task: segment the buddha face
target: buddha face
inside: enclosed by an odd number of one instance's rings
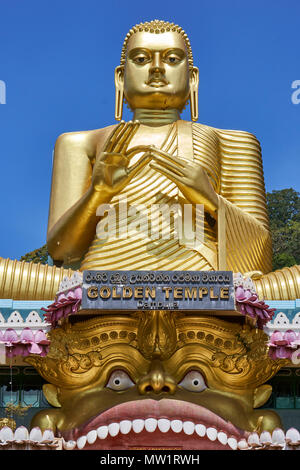
[[[124,94],[127,101],[132,110],[139,108],[154,109],[167,109],[174,108],[181,111],[189,98],[190,90],[190,85],[198,82],[198,69],[189,67],[187,50],[185,42],[181,35],[175,32],[168,32],[157,34],[146,32],[139,32],[132,35],[128,42],[127,53],[125,67],[118,67],[116,70],[116,83],[124,87]]]

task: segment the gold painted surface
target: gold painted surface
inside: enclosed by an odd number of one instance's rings
[[[276,300],[291,300],[300,298],[300,265],[296,265],[292,267],[287,267],[273,272],[266,275],[258,276],[258,278],[253,280],[258,294],[260,298]]]
[[[271,249],[260,148],[258,141],[250,133],[216,129],[196,123],[178,121],[178,115],[190,99],[192,117],[198,106],[198,69],[194,67],[189,41],[180,28],[171,29],[165,24],[158,24],[156,33],[144,25],[132,29],[126,39],[120,64],[115,73],[118,120],[124,99],[140,121],[88,132],[64,134],[58,140],[55,151],[48,238],[50,252],[54,258],[67,264],[81,263],[81,269],[182,269],[207,270],[218,269],[218,249],[217,234],[218,226],[225,225],[226,243],[223,248],[228,269],[239,271],[270,271]],[[98,220],[94,215],[99,204],[110,202],[115,208],[120,196],[126,197],[129,206],[143,204],[148,208],[156,203],[203,204],[210,217],[205,217],[203,248],[199,250],[186,247],[175,239],[154,241],[136,230],[130,230],[127,239],[108,238],[107,242],[94,237]],[[218,218],[219,196],[225,201],[225,218]],[[187,173],[178,178],[172,169],[186,167]],[[126,175],[125,166],[129,169],[140,163],[136,174]],[[71,195],[70,199],[62,197],[62,191]],[[83,171],[78,171],[78,164],[82,165]],[[246,251],[255,253],[246,257]],[[242,236],[243,246],[238,246]],[[257,242],[254,234],[260,234]]]
[[[73,271],[69,269],[59,268],[55,266],[44,265],[40,263],[32,263],[21,261],[0,258],[0,298],[19,300],[50,300],[54,298],[58,290],[60,283],[65,276],[71,277]]]
[[[137,25],[130,30],[124,41],[120,64],[115,71],[116,101],[116,119],[121,120],[124,101],[133,110],[134,121],[95,130],[62,134],[57,140],[55,147],[48,228],[48,249],[55,261],[73,269],[146,269],[199,270],[227,269],[241,273],[258,272],[264,275],[257,283],[258,289],[269,299],[292,299],[299,295],[298,267],[271,273],[272,250],[267,212],[260,144],[253,135],[242,131],[216,129],[196,122],[198,115],[198,93],[199,73],[193,62],[191,46],[186,34],[179,26],[164,22],[156,21]],[[105,242],[94,235],[100,218],[95,214],[101,203],[111,203],[115,208],[120,196],[127,197],[130,207],[142,203],[149,209],[154,203],[203,204],[206,214],[204,221],[204,243],[192,248],[174,238],[153,240],[132,227],[126,239],[114,239],[111,235]],[[0,298],[43,299],[53,297],[64,270],[1,259]],[[180,121],[180,112],[190,102],[192,122]],[[171,223],[171,235],[175,229]],[[164,228],[162,223],[160,236]]]
[[[276,414],[266,410],[254,410],[254,407],[260,406],[268,399],[272,387],[264,385],[287,361],[270,359],[267,353],[267,337],[263,331],[225,321],[215,317],[187,316],[171,312],[141,312],[132,316],[123,315],[97,318],[54,329],[50,332],[51,344],[49,354],[45,357],[30,356],[26,360],[51,384],[43,386],[45,394],[54,406],[60,406],[55,410],[46,410],[35,417],[32,425],[47,426],[64,431],[83,424],[89,419],[118,404],[148,398],[159,400],[167,398],[195,403],[205,407],[242,429],[254,430],[260,421],[262,428],[272,430],[281,423]],[[121,393],[108,389],[106,385],[112,371],[121,369],[128,373],[134,385]],[[199,393],[187,391],[180,383],[189,370],[197,370],[204,376],[207,388]]]
[[[0,429],[7,426],[8,427],[14,431],[15,431],[16,427],[16,423],[14,419],[10,418],[0,418]]]
[[[55,146],[48,230],[48,248],[53,259],[65,267],[60,268],[0,259],[0,295],[5,298],[24,299],[49,299],[54,297],[60,282],[65,275],[71,276],[73,269],[229,270],[252,274],[259,294],[269,299],[299,297],[299,267],[288,268],[270,274],[272,253],[260,146],[255,136],[246,132],[218,129],[198,123],[198,93],[199,73],[194,64],[189,40],[181,28],[162,21],[135,26],[126,36],[119,65],[115,71],[116,102],[115,117],[119,124],[96,130],[63,134],[58,138]],[[46,358],[33,355],[26,358],[49,383],[43,386],[45,397],[54,408],[41,411],[34,417],[32,425],[62,433],[83,426],[88,420],[117,405],[149,398],[159,401],[165,398],[198,405],[229,421],[243,430],[272,430],[282,424],[275,412],[256,409],[268,401],[272,388],[265,384],[287,361],[269,359],[267,344],[268,336],[238,318],[229,322],[213,316],[186,315],[181,312],[144,311],[128,315],[98,315],[91,320],[75,314],[49,333],[50,349]],[[96,212],[100,204],[110,204],[117,210],[120,195],[132,207],[142,204],[149,210],[154,204],[203,204],[205,212],[204,223],[204,242],[192,247],[175,238],[153,240],[131,224],[127,239],[114,238],[111,232],[105,241],[98,239],[96,229],[100,219]],[[132,382],[126,389],[117,391],[108,387],[109,377],[118,369],[128,374]],[[184,387],[183,380],[190,371],[201,372],[206,386],[198,393]],[[132,109],[134,120],[126,123],[121,120],[124,101]],[[180,114],[189,101],[191,112],[191,122],[180,120]],[[134,216],[126,217],[117,223],[134,222]],[[166,220],[159,229],[160,236],[169,225]],[[171,220],[171,235],[176,230]]]
[[[54,266],[43,265],[39,263],[30,263],[7,259],[0,258],[0,298],[6,299],[23,300],[50,300],[54,298],[58,290],[60,283],[65,276],[71,277],[74,272],[73,270],[61,268]],[[253,279],[256,290],[260,299],[275,300],[291,300],[300,298],[300,267],[296,265],[290,268],[284,268],[265,275],[260,274]]]

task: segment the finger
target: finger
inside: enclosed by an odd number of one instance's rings
[[[139,171],[147,165],[150,160],[151,162],[151,154],[149,153],[145,153],[139,160],[139,161],[127,170],[127,173],[130,178],[131,178],[136,175]]]
[[[155,147],[152,147],[152,153],[159,156],[164,157],[169,161],[170,161],[184,168],[188,165],[188,162],[183,160],[184,159],[179,158],[164,151]]]
[[[126,126],[126,125],[125,121],[121,121],[119,125],[117,126],[116,127],[110,136],[105,146],[104,152],[105,150],[108,154],[109,153],[112,151],[113,146],[115,142],[124,131],[124,129]]]
[[[171,161],[167,161],[166,159],[159,156],[155,155],[151,152],[152,158],[154,160],[163,167],[169,170],[174,172],[179,176],[185,176],[185,172],[184,168],[178,166],[172,162]]]
[[[137,131],[139,126],[140,125],[138,121],[134,122],[130,121],[127,128],[124,132],[123,134],[118,140],[114,149],[115,153],[116,152],[122,153],[126,151],[129,144],[131,140]]]
[[[182,179],[180,176],[156,163],[150,163],[149,167],[150,166],[153,170],[154,169],[158,171],[164,175],[177,184],[180,183],[181,183]]]
[[[150,154],[151,152],[152,147],[148,145],[140,145],[132,148],[125,153],[125,155],[129,160],[134,156],[139,153],[146,152]]]
[[[124,159],[128,162],[129,162],[128,158],[126,158],[123,154],[112,152],[101,152],[101,153],[97,159],[96,158],[95,166],[99,162],[106,164],[110,164],[117,159],[121,160],[121,159],[125,160]]]
[[[126,138],[130,133],[132,126],[132,121],[128,121],[130,122],[125,123],[125,125],[118,137],[114,142],[113,151],[117,153],[120,153],[121,146],[124,141]]]
[[[122,154],[118,153],[110,153],[112,154],[108,154],[105,160],[102,161],[107,165],[121,167],[127,167],[129,163],[129,161],[127,157]]]

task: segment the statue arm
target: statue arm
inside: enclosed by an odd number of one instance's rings
[[[221,185],[219,195],[218,230],[219,234],[219,252],[222,259],[220,263],[222,267],[243,273],[253,271],[269,272],[272,268],[272,248],[267,209],[265,191],[260,144],[254,135],[243,131],[215,130],[218,134],[221,158]]]
[[[113,196],[119,193],[128,183],[147,163],[149,159],[149,146],[138,146],[128,150],[128,145],[140,126],[138,121],[125,123],[123,120],[120,124],[96,131],[67,134],[62,135],[58,140],[55,147],[53,175],[48,234],[48,249],[53,259],[63,261],[66,266],[79,262],[94,238],[98,221],[97,210],[100,204],[109,203]],[[129,164],[134,155],[143,151],[143,157],[129,168]]]
[[[97,222],[96,210],[101,201],[101,194],[93,189],[91,182],[93,166],[98,142],[102,140],[111,131],[111,127],[103,130],[63,134],[58,138],[55,146],[50,204],[47,237],[48,249],[53,259],[69,263],[79,260],[93,239]]]

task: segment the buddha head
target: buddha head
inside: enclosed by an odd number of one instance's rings
[[[235,446],[252,431],[272,430],[281,426],[279,417],[272,410],[258,409],[269,399],[272,388],[264,383],[277,372],[282,365],[282,360],[273,361],[267,354],[267,335],[261,330],[257,330],[249,326],[222,320],[216,317],[187,316],[178,312],[158,312],[152,311],[126,315],[103,315],[88,319],[83,314],[70,323],[50,331],[51,347],[47,357],[32,356],[27,359],[49,383],[44,386],[44,394],[54,408],[41,411],[33,419],[32,426],[38,426],[44,430],[50,428],[67,441],[77,441],[79,449],[83,442],[85,449],[175,448],[188,449],[228,449]]]
[[[156,110],[175,109],[181,112],[189,100],[191,105],[191,117],[195,122],[198,118],[198,82],[199,76],[198,69],[193,66],[193,57],[189,39],[181,27],[164,21],[155,20],[137,25],[130,30],[125,39],[122,51],[120,64],[115,71],[116,99],[116,107],[115,116],[117,120],[121,119],[124,98],[132,111],[140,108]]]

